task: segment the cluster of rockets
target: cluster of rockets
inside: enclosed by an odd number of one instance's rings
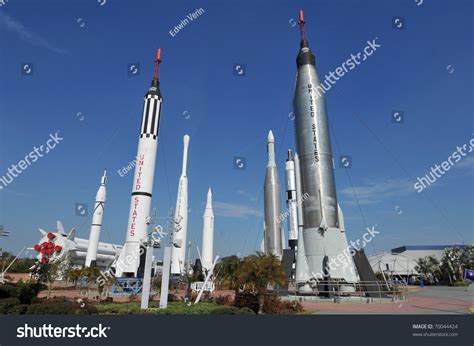
[[[312,292],[312,281],[319,274],[332,280],[340,280],[350,283],[357,282],[358,278],[352,258],[347,259],[343,266],[329,267],[327,263],[342,253],[348,246],[345,231],[343,213],[337,201],[334,173],[334,168],[324,96],[315,92],[320,83],[315,64],[315,57],[309,47],[304,30],[304,15],[300,10],[300,30],[301,34],[300,49],[296,59],[297,73],[293,107],[297,153],[293,156],[290,149],[285,166],[287,211],[282,215],[280,187],[275,157],[274,138],[270,130],[268,137],[268,159],[264,187],[264,202],[265,216],[263,245],[264,251],[282,258],[284,246],[282,220],[288,218],[288,248],[294,251],[294,278],[301,293]],[[67,236],[62,229],[62,225],[58,225],[58,232],[53,234],[42,231],[44,236],[40,243],[53,243],[53,245],[39,245],[38,259],[48,258],[49,252],[41,253],[42,248],[61,247],[57,255],[70,248],[86,266],[111,264],[115,269],[115,277],[143,277],[144,258],[140,250],[148,235],[152,194],[162,102],[159,79],[159,72],[161,52],[159,48],[155,63],[154,75],[150,87],[145,95],[134,178],[133,183],[127,232],[124,246],[100,243],[99,239],[106,196],[106,177],[105,172],[97,194],[89,240],[76,238],[73,230]],[[179,184],[173,226],[171,274],[183,274],[187,262],[185,258],[188,217],[188,184],[186,171],[189,141],[189,136],[185,134],[182,169]],[[214,217],[212,207],[212,194],[209,188],[204,215],[202,253],[201,261],[203,269],[210,270],[213,260],[213,231]]]
[[[284,246],[282,222],[286,217],[288,221],[288,248],[294,252],[293,263],[295,282],[300,293],[312,293],[317,280],[334,280],[352,283],[359,281],[353,259],[345,257],[342,262],[339,258],[348,247],[345,231],[343,213],[337,201],[334,173],[334,168],[324,94],[315,92],[320,83],[315,64],[315,58],[309,46],[304,29],[304,13],[300,10],[300,50],[297,56],[297,72],[293,104],[296,146],[297,150],[293,158],[290,149],[285,166],[287,211],[281,214],[280,184],[275,159],[275,149],[273,132],[269,131],[267,148],[268,156],[264,187],[264,227],[263,248],[267,254],[271,253],[282,259]],[[327,265],[337,258],[340,265],[331,266]]]
[[[154,74],[150,87],[145,95],[139,139],[136,164],[131,197],[129,217],[126,238],[124,246],[99,242],[106,199],[106,171],[103,176],[96,196],[89,239],[78,238],[74,229],[66,234],[62,225],[58,220],[56,232],[49,232],[39,229],[43,236],[33,249],[38,252],[37,259],[42,263],[68,256],[73,265],[89,267],[94,266],[105,268],[110,266],[115,269],[115,277],[143,277],[144,265],[143,251],[140,251],[149,235],[149,228],[153,183],[157,150],[162,98],[159,86],[159,67],[161,60],[161,49],[157,51]],[[185,261],[188,212],[188,185],[186,169],[187,165],[188,149],[190,137],[186,134],[183,138],[184,147],[183,152],[182,172],[179,181],[175,213],[173,223],[171,274],[180,275],[187,269]],[[201,268],[206,272],[211,268],[213,260],[213,248],[214,216],[212,206],[212,193],[210,187],[207,194],[207,200],[203,218],[203,239],[201,253]]]

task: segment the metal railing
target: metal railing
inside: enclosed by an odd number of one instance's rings
[[[328,280],[313,283],[313,294],[298,295],[298,286],[294,282],[290,283],[289,287],[293,286],[292,290],[288,289],[288,294],[292,292],[295,297],[316,296],[332,299],[337,303],[346,300],[354,301],[354,298],[359,298],[361,303],[370,303],[376,301],[381,302],[404,300],[407,289],[407,285],[402,282],[396,282],[392,280],[388,281],[360,281],[356,283],[350,283],[333,280]],[[273,289],[273,291],[278,292],[278,290]]]

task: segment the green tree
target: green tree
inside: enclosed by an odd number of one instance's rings
[[[474,269],[474,247],[473,245],[469,245],[464,248],[460,257],[461,265],[463,270],[466,269]]]
[[[271,284],[286,285],[286,277],[284,269],[279,259],[275,255],[271,254],[267,255],[258,251],[256,254],[245,258],[240,267],[239,266],[238,277],[239,282],[245,285],[245,288],[256,294],[259,306],[258,314],[262,314],[268,285]]]
[[[101,276],[101,272],[99,268],[97,267],[85,267],[80,270],[80,277],[87,277],[87,290],[89,294],[91,284],[97,282],[97,279]],[[98,284],[98,290],[100,296],[103,293],[104,285],[102,285]]]
[[[450,278],[454,276],[456,281],[463,281],[464,269],[470,269],[474,268],[474,246],[470,245],[464,248],[456,247],[449,248],[445,250],[442,260],[442,266],[443,272]]]
[[[434,277],[441,272],[440,271],[440,263],[435,257],[431,256],[426,256],[428,257],[420,258],[417,261],[417,265],[415,266],[415,270],[422,275],[423,278],[432,282]]]
[[[64,279],[65,279],[69,282],[71,282],[76,288],[78,282],[81,277],[81,269],[75,268],[74,268],[71,266],[69,266],[64,272]]]
[[[32,274],[36,277],[38,283],[46,284],[48,288],[48,299],[50,299],[51,295],[52,286],[54,282],[62,277],[64,273],[70,265],[69,260],[67,259],[60,259],[56,260],[43,263],[39,263]]]
[[[11,266],[7,272],[14,273],[27,273],[31,271],[31,267],[33,267],[36,262],[36,259],[22,258],[17,258],[15,262]],[[4,251],[0,257],[0,271],[6,269],[15,258],[15,256],[9,252]]]
[[[240,283],[238,277],[238,273],[241,266],[242,262],[239,257],[235,256],[224,257],[216,266],[215,273],[217,273],[217,278],[218,282],[226,284],[233,290],[237,293],[240,287]]]

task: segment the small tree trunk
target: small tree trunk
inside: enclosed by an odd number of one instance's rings
[[[463,281],[464,275],[464,274],[463,270],[461,266],[459,266],[458,269],[459,281]]]
[[[52,287],[52,283],[50,282],[48,286],[48,299],[50,299],[51,295]]]
[[[258,294],[257,301],[258,299],[259,308],[258,313],[259,315],[263,314],[263,310],[265,299],[265,295],[263,294]]]

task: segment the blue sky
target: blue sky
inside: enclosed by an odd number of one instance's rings
[[[366,225],[381,232],[365,250],[370,253],[408,244],[421,245],[472,242],[473,220],[473,155],[466,156],[433,185],[420,194],[413,187],[417,177],[425,174],[473,137],[472,1],[424,1],[419,7],[415,1],[188,1],[172,2],[107,0],[103,6],[94,1],[10,1],[0,9],[0,175],[59,130],[63,140],[48,154],[31,165],[0,192],[0,223],[12,232],[10,237],[0,239],[2,249],[17,251],[25,245],[34,245],[39,238],[38,227],[52,230],[58,218],[68,228],[76,227],[80,236],[88,238],[91,218],[75,216],[75,202],[86,202],[91,209],[104,167],[109,170],[108,195],[101,240],[122,244],[125,238],[133,171],[121,178],[116,171],[127,165],[136,153],[143,97],[152,76],[156,47],[162,47],[161,86],[164,99],[153,198],[153,205],[161,218],[174,206],[181,165],[182,135],[191,135],[188,168],[190,209],[188,239],[195,245],[201,245],[202,214],[209,185],[213,190],[215,217],[215,252],[222,256],[238,253],[245,255],[258,249],[262,236],[263,197],[262,189],[266,163],[266,139],[269,128],[275,135],[280,178],[283,184],[286,149],[295,147],[291,113],[299,35],[295,22],[300,6],[305,10],[307,33],[321,77],[364,48],[374,37],[381,46],[371,57],[339,80],[326,95],[332,139],[338,197],[345,214],[347,237],[355,240],[363,235]],[[205,12],[172,37],[168,32],[199,7]],[[338,168],[339,155],[352,156],[351,169]],[[246,170],[233,169],[233,156],[246,157]],[[392,123],[391,114],[395,109],[404,111],[404,123]],[[234,76],[234,64],[245,64],[245,77]],[[393,30],[393,17],[404,17],[403,30]],[[129,76],[127,65],[140,63],[139,75]],[[32,75],[21,74],[24,63],[34,66]]]

